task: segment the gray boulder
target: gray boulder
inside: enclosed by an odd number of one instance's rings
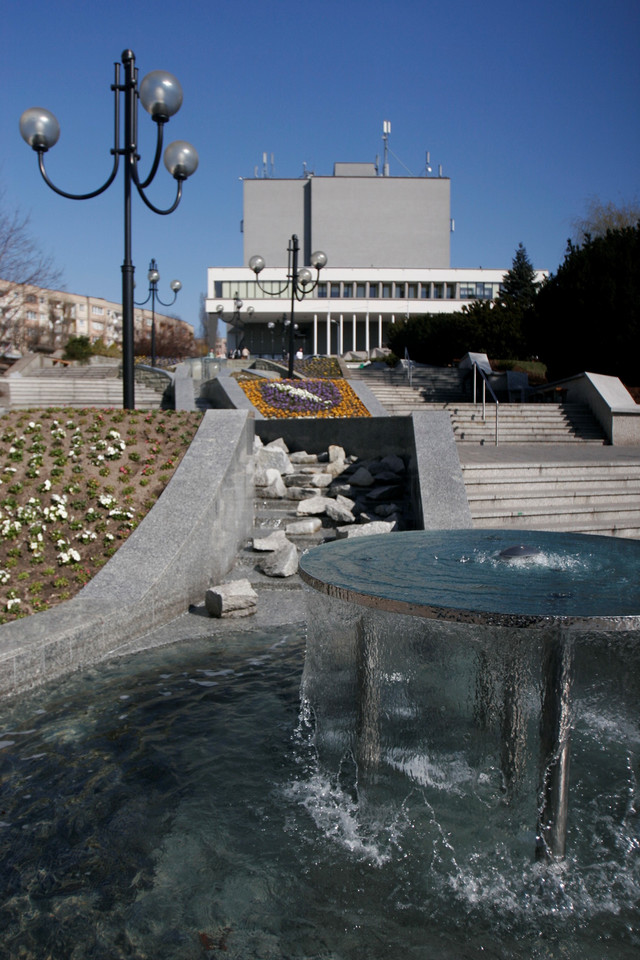
[[[336,531],[336,539],[340,539],[390,533],[397,525],[393,522],[379,520],[359,525],[338,527]]]
[[[246,578],[214,586],[206,591],[205,600],[205,606],[210,616],[216,618],[248,616],[256,612],[257,602],[257,595]]]
[[[266,554],[257,564],[257,569],[265,575],[271,577],[289,577],[295,574],[298,569],[298,553],[295,545],[287,540],[283,547],[272,553]]]

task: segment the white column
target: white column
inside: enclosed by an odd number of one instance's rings
[[[339,320],[339,330],[338,351],[338,355],[341,357],[344,351],[343,339],[344,333],[343,320],[343,316],[341,313]]]
[[[317,355],[318,351],[318,318],[317,314],[314,314],[313,323],[313,355]]]
[[[382,316],[380,313],[378,320],[378,346],[382,348]]]
[[[370,339],[369,316],[368,311],[365,316],[365,349],[367,353],[367,357],[369,355],[370,347]]]
[[[327,312],[326,331],[326,338],[327,336],[326,345],[326,356],[331,356],[331,316],[330,311]]]
[[[352,351],[356,351],[357,347],[356,326],[356,315],[354,312],[352,323]]]

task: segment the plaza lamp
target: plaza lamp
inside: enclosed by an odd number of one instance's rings
[[[260,284],[259,275],[266,265],[263,256],[255,255],[250,258],[248,266],[254,272],[260,290],[268,296],[280,296],[290,287],[291,300],[289,324],[288,323],[289,337],[288,379],[292,379],[294,370],[295,338],[294,310],[296,300],[301,301],[305,296],[316,288],[319,281],[320,271],[327,263],[327,255],[321,251],[317,251],[312,254],[310,260],[317,273],[315,282],[310,268],[304,266],[298,269],[299,242],[297,235],[293,234],[289,242],[288,253],[287,282],[277,291],[269,291]]]
[[[152,258],[147,275],[149,283],[149,293],[146,299],[141,302],[135,302],[137,306],[143,306],[151,300],[152,308],[151,343],[151,366],[156,367],[155,330],[155,300],[166,307],[172,306],[175,302],[182,285],[179,280],[174,280],[170,282],[170,287],[173,292],[173,299],[168,302],[162,301],[157,292],[157,286],[160,276],[157,266],[156,260]]]
[[[134,53],[128,49],[122,53],[121,62],[124,69],[124,82],[120,83],[121,63],[115,62],[114,82],[110,87],[114,94],[114,128],[113,165],[107,180],[96,190],[82,194],[69,193],[55,186],[45,170],[44,155],[58,140],[60,133],[59,123],[53,113],[43,108],[35,107],[27,109],[20,118],[20,131],[23,138],[37,154],[40,172],[46,184],[56,193],[68,199],[81,200],[90,199],[105,192],[115,179],[119,168],[120,157],[124,157],[124,256],[122,268],[123,354],[123,408],[135,409],[134,384],[134,267],[131,257],[131,201],[133,184],[146,206],[158,215],[168,215],[176,209],[182,197],[182,184],[198,167],[198,153],[187,141],[173,141],[164,150],[164,165],[177,182],[177,191],[173,204],[165,209],[157,208],[147,197],[145,191],[156,175],[162,155],[164,126],[179,109],[183,98],[180,82],[171,74],[164,71],[153,71],[145,76],[139,85]],[[138,169],[138,99],[157,125],[156,151],[148,174],[143,180]],[[124,107],[123,146],[120,145],[120,105],[122,95]]]

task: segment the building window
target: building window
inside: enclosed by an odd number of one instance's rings
[[[26,312],[26,316],[27,320],[34,321],[38,318],[37,317],[35,311],[30,310]]]
[[[343,298],[353,298],[353,283],[343,283]]]
[[[395,286],[395,298],[405,298],[405,283],[395,283],[394,288]]]
[[[317,298],[327,298],[327,282],[320,282],[317,286]]]
[[[392,283],[382,283],[382,297],[386,299],[387,298],[391,298],[392,294]]]
[[[366,298],[366,284],[362,282],[356,284],[356,298]]]
[[[443,284],[439,283],[433,283],[433,299],[443,299]]]
[[[447,299],[455,299],[455,284],[445,284],[446,296]]]
[[[330,294],[331,298],[338,299],[340,298],[340,283],[331,283],[330,288]]]
[[[95,305],[92,305],[91,309],[92,315],[103,316],[104,312],[103,308]]]
[[[421,299],[429,299],[431,296],[431,285],[428,283],[424,283],[420,285],[420,293]]]
[[[369,283],[369,298],[379,298],[379,283]]]
[[[414,283],[409,283],[407,286],[407,297],[410,299],[417,299],[417,289],[418,285]]]

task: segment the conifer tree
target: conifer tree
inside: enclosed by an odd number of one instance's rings
[[[529,259],[525,247],[520,242],[514,256],[511,269],[505,274],[502,283],[502,289],[499,299],[505,306],[514,307],[526,310],[533,306],[538,288],[535,278],[535,270]]]

